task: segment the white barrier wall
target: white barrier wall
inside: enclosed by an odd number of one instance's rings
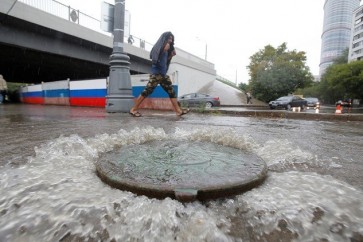
[[[52,82],[42,83],[42,87],[44,99],[44,104],[63,105],[69,105],[69,80],[65,80],[61,81],[56,81]]]
[[[102,79],[98,79],[81,81],[70,81],[70,105],[75,106],[88,106],[105,107],[105,102],[106,104],[105,98],[107,94],[107,85],[106,78]]]
[[[26,89],[23,89],[24,92],[22,94],[23,98],[22,98],[24,103],[39,104],[43,104],[44,102],[42,87],[42,85],[40,84],[35,85],[27,86]]]
[[[23,86],[25,87],[21,87],[17,90],[19,90],[19,97],[21,102],[24,103],[25,103],[24,94],[25,94],[29,91],[28,90],[27,86]]]

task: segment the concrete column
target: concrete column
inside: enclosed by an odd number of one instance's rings
[[[125,4],[125,0],[115,0],[114,15],[114,28],[113,33],[114,37],[113,46],[113,51],[110,57],[110,69],[109,80],[107,88],[106,105],[106,111],[111,113],[116,112],[128,112],[134,104],[134,98],[132,94],[132,89],[130,73],[130,58],[123,52],[124,42],[123,44],[124,34],[124,26]]]

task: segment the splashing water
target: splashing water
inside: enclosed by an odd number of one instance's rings
[[[316,241],[317,238],[332,241],[344,241],[344,238],[352,237],[354,232],[363,233],[363,209],[362,205],[363,193],[342,182],[336,180],[329,176],[322,176],[312,173],[291,172],[283,173],[272,173],[268,181],[255,191],[248,192],[237,198],[247,202],[247,205],[250,209],[247,216],[249,221],[258,233],[269,233],[278,227],[279,222],[283,221],[287,223],[287,227],[293,232],[298,233],[300,241]]]
[[[296,147],[276,151],[277,146],[271,140],[259,146],[250,136],[237,135],[233,129],[215,130],[210,128],[190,130],[176,129],[174,133],[167,133],[162,129],[148,127],[134,129],[130,131],[120,130],[114,134],[103,134],[88,138],[82,138],[78,135],[62,136],[35,149],[35,156],[30,157],[27,164],[12,168],[7,166],[1,170],[0,201],[0,241],[54,241],[63,240],[142,241],[232,241],[273,238],[273,233],[288,229],[293,235],[290,240],[305,241],[316,241],[320,239],[331,241],[348,241],[352,238],[362,235],[363,213],[363,192],[331,177],[309,172],[288,171],[279,173],[272,171],[263,185],[248,192],[232,198],[211,201],[203,204],[198,202],[183,204],[171,199],[156,200],[111,188],[100,181],[95,172],[95,162],[102,153],[131,144],[141,144],[148,141],[172,139],[183,141],[199,141],[210,142],[243,150],[251,150],[264,159],[269,166],[285,166],[285,162],[310,164],[319,162],[315,156]],[[292,147],[287,140],[279,140],[287,147]]]

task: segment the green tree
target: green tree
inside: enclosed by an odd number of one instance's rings
[[[328,67],[325,73],[322,77],[319,87],[323,97],[327,102],[332,103],[340,99],[350,98],[357,99],[363,99],[363,61],[355,61],[345,64],[334,64]]]
[[[275,48],[270,45],[268,45],[250,57],[251,62],[247,68],[249,71],[250,79],[249,83],[253,96],[262,101],[269,101],[293,92],[298,88],[304,88],[312,83],[313,77],[305,63],[306,61],[306,57],[305,52],[295,50],[291,51],[287,50],[287,45],[284,43]]]
[[[295,93],[298,94],[303,95],[305,97],[316,97],[320,99],[322,99],[321,96],[322,98],[320,87],[320,82],[314,82],[309,86],[301,89],[297,89]]]
[[[242,82],[238,84],[238,88],[241,89],[241,90],[246,92],[248,88],[248,85],[244,83],[243,84]]]
[[[324,103],[328,103],[333,104],[337,101],[337,97],[335,97],[340,95],[338,91],[338,95],[334,95],[335,90],[333,89],[335,88],[330,88],[330,84],[328,82],[326,78],[322,77],[320,82],[313,82],[312,85],[301,89],[299,89],[295,92],[307,97],[316,97],[320,99]],[[349,48],[345,48],[347,49],[343,50],[340,56],[333,60],[333,64],[329,67],[327,68],[331,68],[339,64],[347,64],[348,60]]]

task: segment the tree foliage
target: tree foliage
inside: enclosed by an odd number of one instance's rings
[[[347,64],[334,64],[328,67],[325,73],[322,77],[318,88],[322,99],[327,103],[333,103],[340,99],[352,98],[353,99],[363,99],[363,61],[354,61]]]
[[[285,42],[279,46],[275,48],[270,45],[268,45],[250,57],[251,62],[247,68],[251,78],[249,83],[253,96],[262,101],[269,101],[293,92],[298,88],[304,88],[312,83],[313,77],[305,63],[306,59],[305,52],[293,50],[288,52],[287,47]]]
[[[238,88],[246,92],[247,92],[248,88],[248,85],[244,83],[239,83]]]

